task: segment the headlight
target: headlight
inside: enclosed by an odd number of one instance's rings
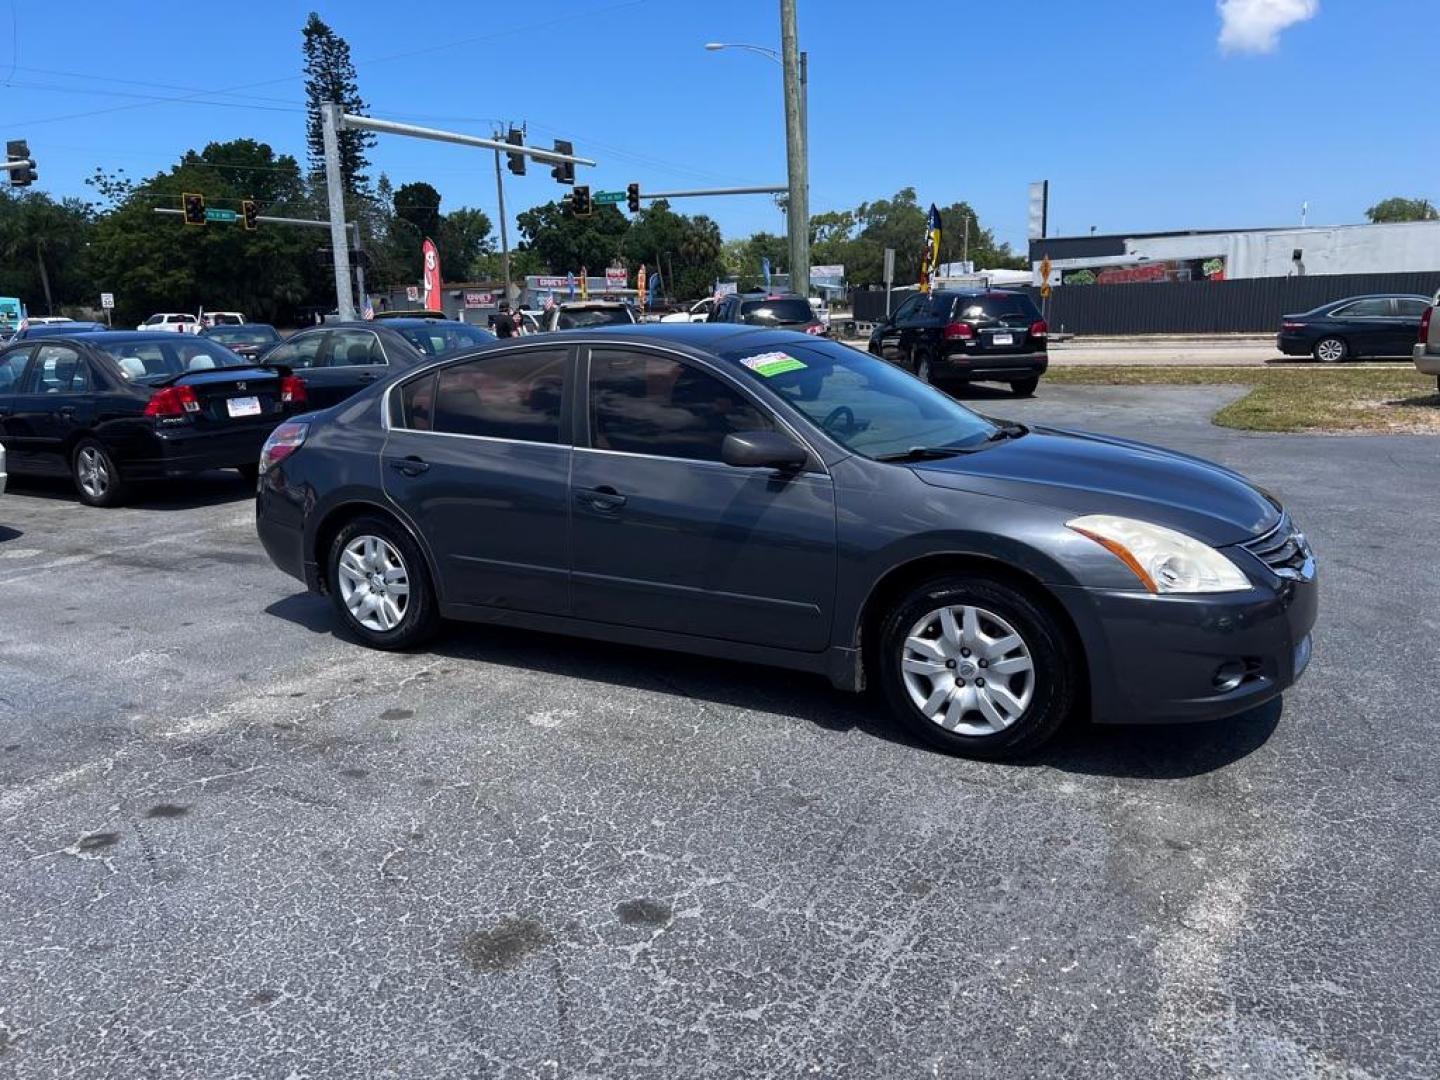
[[[1248,590],[1252,584],[1225,555],[1198,540],[1177,531],[1146,522],[1113,515],[1100,514],[1083,516],[1067,522],[1068,527],[1095,541],[1120,558],[1150,592],[1164,594],[1217,593]]]

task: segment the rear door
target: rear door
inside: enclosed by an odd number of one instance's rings
[[[1422,317],[1429,306],[1429,301],[1416,297],[1398,297],[1394,300],[1396,315],[1396,334],[1393,344],[1394,352],[1390,355],[1401,356],[1408,356],[1412,354],[1415,345],[1419,339],[1419,331]]]
[[[329,330],[317,365],[310,368],[304,377],[311,407],[319,409],[341,402],[383,375],[387,369],[388,359],[379,335],[371,330],[351,328]]]
[[[1346,341],[1350,356],[1377,355],[1391,355],[1398,333],[1392,299],[1388,297],[1368,297],[1351,302],[1333,312],[1331,318],[1339,333]]]
[[[391,425],[383,454],[383,481],[386,494],[416,526],[428,544],[440,576],[439,589],[444,602],[561,615],[569,611],[570,475],[572,451],[568,437],[571,350],[560,345],[520,346],[449,364],[399,384],[391,393]]]
[[[330,331],[319,329],[297,333],[262,356],[263,364],[289,367],[306,385],[308,402],[314,403],[312,383],[319,366],[323,347]]]

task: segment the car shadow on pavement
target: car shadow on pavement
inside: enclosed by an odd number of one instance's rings
[[[24,536],[23,531],[6,526],[0,525],[0,544]]]
[[[217,470],[171,480],[135,482],[125,494],[120,504],[121,509],[176,511],[209,507],[255,497],[254,487],[246,482],[235,471]],[[52,501],[79,503],[74,485],[67,477],[12,477],[5,496],[30,497]]]
[[[925,753],[943,754],[891,723],[878,693],[852,694],[832,688],[823,677],[761,666],[506,627],[449,622],[427,650],[430,654],[666,694],[755,712],[794,717],[833,732],[857,731]],[[1075,721],[1032,757],[999,768],[1047,767],[1061,772],[1131,778],[1173,779],[1201,775],[1234,763],[1264,744],[1279,722],[1281,706],[1278,701],[1240,717],[1217,723],[1152,726],[1111,726]],[[302,591],[271,604],[264,611],[310,631],[354,642],[339,627],[329,599]]]

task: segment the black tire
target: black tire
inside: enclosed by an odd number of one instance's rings
[[[435,594],[424,557],[417,544],[403,528],[381,517],[364,516],[354,519],[341,528],[332,542],[326,556],[326,572],[330,595],[341,621],[348,631],[366,645],[382,650],[402,650],[422,644],[437,632],[440,622]],[[368,537],[380,539],[398,554],[408,589],[399,620],[388,629],[367,626],[350,610],[346,589],[341,582],[341,561],[351,543]]]
[[[113,507],[119,504],[123,497],[125,489],[123,478],[113,458],[103,444],[92,438],[85,438],[77,442],[71,453],[71,477],[81,503],[96,507]]]
[[[875,661],[880,684],[893,716],[915,736],[949,753],[987,760],[1015,759],[1032,751],[1054,736],[1071,712],[1078,693],[1077,658],[1057,617],[1024,590],[983,577],[958,575],[930,580],[912,589],[896,603],[881,625]],[[1019,636],[1033,669],[1002,676],[1007,694],[1025,707],[1007,725],[988,732],[954,732],[925,714],[912,697],[902,667],[908,636],[918,624],[939,609],[955,607],[982,609],[978,624],[988,640],[996,640],[999,617]],[[955,689],[968,683],[972,700],[977,699],[984,682],[981,649],[941,661],[953,674],[940,673],[939,680],[949,677],[952,696],[940,706],[948,715]],[[977,706],[955,718],[956,726],[994,727]],[[924,692],[943,693],[947,687],[940,680],[924,686]],[[992,674],[986,700],[998,685]],[[917,674],[917,686],[930,678]],[[946,643],[936,638],[936,644],[948,650]]]
[[[1343,339],[1332,336],[1327,336],[1316,342],[1312,349],[1312,355],[1316,361],[1327,363],[1338,363],[1350,358],[1350,351],[1348,345]]]
[[[258,463],[252,463],[238,466],[237,465],[236,470],[245,482],[252,487],[256,486],[258,481],[259,471]]]
[[[1009,383],[1013,395],[1019,397],[1029,397],[1033,396],[1038,387],[1040,380],[1038,376],[1029,378],[1014,380]]]

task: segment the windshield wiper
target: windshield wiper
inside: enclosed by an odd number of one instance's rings
[[[874,458],[875,461],[887,463],[941,459],[960,455],[970,452],[967,448],[953,447],[932,447],[914,446],[905,451],[881,455]]]

